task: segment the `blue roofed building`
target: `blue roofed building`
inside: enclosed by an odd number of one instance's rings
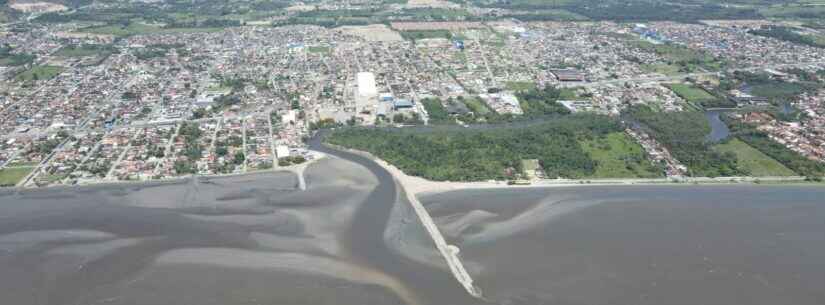
[[[414,104],[411,100],[405,99],[398,99],[393,102],[393,105],[396,110],[400,109],[404,109],[413,108]]]

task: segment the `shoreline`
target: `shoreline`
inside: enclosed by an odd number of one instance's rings
[[[529,180],[530,184],[520,185],[509,184],[509,181],[496,180],[482,181],[434,181],[421,177],[408,175],[400,169],[386,161],[377,157],[371,153],[327,143],[321,143],[326,147],[355,154],[368,158],[391,173],[396,180],[408,191],[417,196],[461,190],[511,188],[540,188],[563,187],[600,186],[628,186],[727,185],[823,185],[823,182],[810,181],[803,176],[765,177],[695,177],[631,178],[551,179],[543,179]],[[129,185],[151,185],[179,183],[195,178],[215,179],[257,175],[269,173],[282,173],[287,172],[295,174],[298,178],[298,188],[306,188],[305,183],[301,178],[306,168],[317,161],[330,156],[321,152],[310,150],[316,157],[303,163],[281,167],[276,165],[272,168],[243,173],[237,173],[206,175],[193,174],[159,179],[139,180],[121,180],[80,183],[72,185],[55,185],[39,187],[24,187],[20,186],[0,187],[0,193],[4,192],[67,189],[87,187],[99,187]]]
[[[532,180],[526,185],[512,185],[505,181],[468,181],[464,182],[442,181],[434,181],[421,177],[408,175],[400,169],[386,161],[377,157],[371,153],[327,143],[322,144],[328,147],[352,153],[371,159],[392,174],[405,190],[416,196],[433,194],[461,190],[487,189],[524,188],[579,187],[584,186],[659,186],[666,185],[670,186],[683,185],[778,185],[798,184],[803,185],[817,185],[822,183],[807,181],[807,177],[799,176],[777,177],[689,177],[673,178],[669,177],[659,178],[610,178],[588,179],[544,179]]]
[[[182,183],[195,178],[212,179],[218,179],[259,175],[264,174],[291,173],[296,175],[298,184],[296,187],[300,189],[305,188],[305,183],[303,178],[304,172],[308,166],[320,160],[329,157],[325,154],[320,152],[311,151],[316,157],[303,163],[286,166],[274,166],[269,169],[258,170],[242,173],[214,174],[209,175],[193,174],[158,179],[138,180],[104,180],[102,179],[98,182],[88,182],[69,185],[61,184],[37,187],[14,186],[10,187],[0,187],[0,193],[9,192],[57,190],[114,186],[126,186],[133,185],[146,186],[170,184]]]

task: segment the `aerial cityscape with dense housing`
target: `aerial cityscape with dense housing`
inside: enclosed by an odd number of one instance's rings
[[[825,171],[825,88],[825,34],[822,21],[777,5],[718,12],[724,20],[664,20],[667,16],[638,16],[634,22],[618,8],[613,16],[586,5],[516,1],[507,6],[497,2],[393,1],[242,2],[231,6],[211,1],[192,7],[184,3],[103,2],[65,3],[11,1],[5,17],[18,19],[4,25],[0,117],[0,183],[25,187],[166,179],[194,174],[205,175],[236,174],[277,168],[313,158],[304,142],[315,130],[343,126],[434,126],[438,133],[415,135],[383,128],[349,129],[332,134],[330,142],[371,152],[407,170],[435,180],[495,180],[685,177],[821,177]],[[579,121],[577,128],[545,126],[538,121]],[[472,127],[527,124],[531,127],[503,131]],[[495,141],[495,147],[473,148],[473,143],[486,145]]]
[[[0,0],[0,303],[19,305],[232,305],[271,304],[308,305],[537,305],[541,304],[614,305],[776,304],[823,305],[825,292],[825,72],[825,0]]]

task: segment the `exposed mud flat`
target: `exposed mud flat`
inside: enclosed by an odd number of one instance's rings
[[[270,173],[221,178],[203,178],[167,183],[113,185],[2,192],[0,196],[0,297],[7,304],[396,304],[415,302],[413,295],[398,279],[355,261],[351,252],[343,249],[341,235],[348,233],[356,211],[379,183],[365,168],[344,160],[322,160],[305,171],[310,190],[303,192],[296,190],[297,180],[292,173]]]
[[[800,186],[617,186],[492,189],[467,190],[428,195],[421,198],[447,238],[461,248],[462,259],[487,300],[472,299],[454,279],[389,172],[364,157],[341,152],[336,158],[320,160],[305,171],[308,190],[299,192],[295,175],[283,172],[149,184],[130,184],[0,192],[0,301],[13,305],[158,304],[285,304],[298,305],[353,304],[467,305],[472,304],[821,304],[825,297],[825,220],[825,188]]]
[[[825,189],[814,186],[667,186],[632,187],[615,187],[487,190],[459,191],[427,196],[422,200],[445,231],[462,232],[451,240],[460,246],[465,263],[482,268],[472,270],[476,282],[493,302],[503,304],[821,304],[825,297],[825,259]]]

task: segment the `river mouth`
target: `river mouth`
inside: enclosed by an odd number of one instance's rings
[[[12,304],[225,304],[272,303],[277,304],[439,304],[444,301],[454,304],[475,304],[446,270],[398,255],[400,247],[413,247],[422,253],[435,252],[432,242],[424,238],[423,228],[398,195],[395,183],[388,173],[367,159],[341,153],[310,165],[305,172],[308,191],[298,191],[296,177],[288,171],[216,178],[202,178],[166,183],[109,185],[17,191],[11,190],[0,192],[0,289],[0,298]]]
[[[444,266],[444,262],[390,175],[367,158],[314,146],[334,156],[309,166],[306,172],[307,191],[298,191],[296,176],[286,172],[194,180],[173,183],[97,186],[0,193],[0,297],[10,304],[434,304],[821,304],[825,282],[825,235],[825,205],[821,204],[825,189],[812,186],[615,186],[498,189],[448,192],[420,197],[449,242],[460,247],[462,260],[487,300],[472,299]]]

